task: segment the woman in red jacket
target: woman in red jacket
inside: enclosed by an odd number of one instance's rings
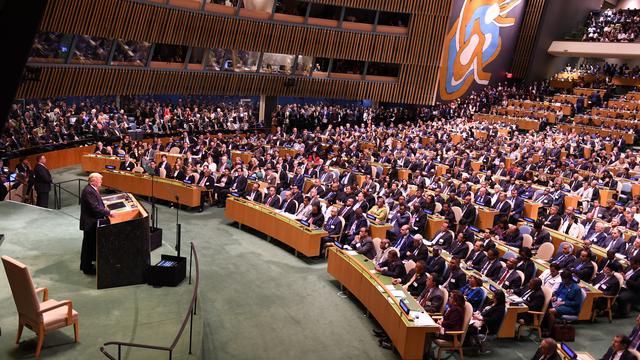
[[[463,329],[465,305],[465,299],[463,294],[459,290],[455,290],[450,293],[448,305],[442,318],[437,322],[440,326],[440,332],[436,337],[449,341],[454,338],[450,335],[445,335],[445,331],[460,331]]]

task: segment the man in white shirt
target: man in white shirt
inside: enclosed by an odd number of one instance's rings
[[[557,289],[562,281],[560,275],[560,266],[556,263],[551,263],[548,270],[547,268],[539,277],[542,281],[542,285],[552,290],[552,294]]]

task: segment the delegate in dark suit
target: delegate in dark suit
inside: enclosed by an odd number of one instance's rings
[[[110,210],[106,208],[97,189],[90,185],[86,185],[82,192],[81,199],[80,230],[83,230],[83,238],[81,256],[81,262],[80,267],[83,272],[88,273],[92,273],[92,263],[96,258],[96,235],[97,223],[99,219],[103,219],[110,214]],[[88,182],[92,183],[92,177]],[[101,177],[99,181],[101,182]],[[99,184],[97,188],[99,189]]]
[[[531,359],[532,360],[538,360],[542,359],[549,360],[562,360],[562,359],[557,352],[558,351],[554,351],[551,355],[546,356],[548,357],[543,357],[544,355],[541,349],[539,347],[537,351]]]
[[[49,197],[49,193],[51,189],[52,179],[51,175],[49,171],[44,164],[39,162],[34,169],[34,187],[37,193],[37,200],[36,205],[40,207],[48,208]]]
[[[616,352],[613,347],[609,347],[608,351],[606,352],[600,360],[610,360],[614,359],[619,360],[635,360],[637,359],[635,355],[634,355],[628,350],[627,349],[623,350],[619,357],[615,354]]]
[[[365,256],[371,260],[371,259],[375,258],[376,252],[374,244],[371,238],[368,236],[358,242],[354,240],[350,245],[356,252]]]

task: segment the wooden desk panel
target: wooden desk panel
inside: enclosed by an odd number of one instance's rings
[[[375,278],[385,285],[391,284],[391,278],[372,273],[368,270],[373,269],[373,265],[370,261],[357,263],[363,256],[351,256],[341,250],[334,248],[329,248],[327,271],[356,297],[368,310],[375,318],[390,338],[403,359],[422,359],[426,340],[433,333],[437,332],[438,328],[432,320],[433,325],[418,326],[402,312],[397,303],[392,300],[388,300],[388,292],[378,290],[379,285]],[[407,294],[408,307],[412,310],[422,309],[414,298]]]
[[[228,197],[226,201],[225,217],[238,223],[255,229],[290,246],[308,257],[320,255],[320,241],[322,237],[327,236],[327,232],[320,229],[313,229],[304,225],[277,212],[273,208],[244,199],[233,197]]]
[[[377,237],[381,239],[387,238],[386,237],[386,232],[392,228],[391,224],[378,224],[370,223],[371,238],[375,238]]]
[[[80,163],[82,155],[93,153],[95,146],[91,145],[92,146],[83,146],[46,152],[43,153],[47,160],[47,168],[51,170],[63,167],[71,166]],[[8,160],[8,166],[14,170],[20,161],[19,157]],[[26,156],[33,168],[37,163],[36,159],[39,154]]]
[[[82,171],[87,172],[102,172],[106,170],[106,166],[114,166],[116,170],[118,170],[121,162],[121,158],[114,156],[107,156],[91,154],[86,154],[81,157],[81,163]]]
[[[145,175],[126,172],[114,171],[103,171],[100,172],[103,176],[103,186],[125,192],[146,196],[152,196],[152,191],[155,198],[181,204],[190,207],[200,206],[200,195],[201,191],[199,187],[183,183],[179,181]],[[180,199],[176,202],[176,194]]]
[[[539,208],[543,205],[540,203],[533,202],[529,200],[525,201],[524,211],[523,213],[524,217],[527,217],[534,220],[537,220],[538,216],[538,214]]]
[[[477,215],[476,226],[480,229],[489,229],[493,227],[494,223],[495,217],[499,212],[493,209],[488,208],[479,206],[477,206]]]

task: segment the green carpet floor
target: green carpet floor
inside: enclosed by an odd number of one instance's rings
[[[182,226],[182,253],[188,254],[189,242],[195,243],[200,260],[201,281],[198,303],[198,314],[194,319],[194,355],[187,356],[185,335],[174,358],[230,359],[399,359],[393,352],[379,348],[371,330],[376,322],[365,316],[366,310],[352,297],[341,297],[339,284],[327,273],[325,261],[294,257],[293,250],[275,241],[269,242],[261,234],[244,228],[240,230],[223,217],[223,209],[207,208],[203,213],[180,211],[180,222]],[[49,287],[51,297],[58,299],[70,298],[80,314],[80,343],[74,345],[71,327],[46,337],[43,357],[61,359],[101,359],[99,348],[106,341],[116,340],[168,345],[174,336],[186,311],[192,286],[185,282],[176,288],[155,288],[143,285],[96,291],[93,278],[84,276],[78,269],[82,234],[78,229],[79,209],[76,198],[64,193],[62,210],[44,210],[29,206],[5,202],[0,203],[0,233],[7,235],[0,247],[0,254],[13,256],[29,266],[36,285]],[[35,345],[33,333],[25,330],[21,346],[14,345],[17,317],[6,278],[3,274],[0,278],[0,359],[32,358]],[[580,324],[576,325],[578,338],[571,346],[578,351],[588,351],[598,358],[604,354],[614,334],[629,332],[634,322],[633,317],[609,323],[602,319],[596,324]],[[492,343],[492,354],[476,358],[491,359],[530,359],[538,345],[533,341],[502,340]],[[175,210],[161,204],[159,208],[159,225],[164,231],[163,247],[153,252],[152,257],[157,259],[161,253],[172,253],[175,242]],[[161,354],[148,350],[123,351],[124,359],[162,359]],[[55,182],[84,176],[77,166],[54,171]],[[64,188],[77,194],[77,185],[69,183]]]

